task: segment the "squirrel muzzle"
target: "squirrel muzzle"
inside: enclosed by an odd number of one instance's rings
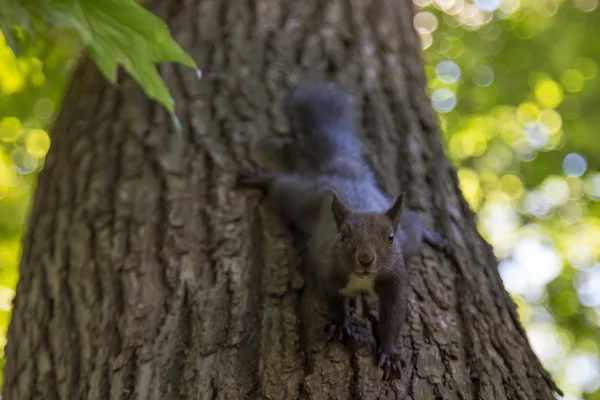
[[[370,274],[374,271],[376,263],[376,255],[368,251],[362,250],[356,253],[356,271],[359,275],[363,275]]]

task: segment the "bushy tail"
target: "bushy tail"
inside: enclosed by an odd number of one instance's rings
[[[318,170],[339,160],[347,162],[353,160],[359,161],[362,156],[362,144],[355,132],[353,117],[353,111],[350,96],[342,89],[329,82],[320,82],[300,85],[292,89],[285,100],[285,110],[291,124],[291,128],[296,136],[299,156],[309,163],[312,167]]]

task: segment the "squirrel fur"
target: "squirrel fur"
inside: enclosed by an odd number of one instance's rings
[[[328,327],[330,338],[337,334],[342,340],[350,335],[346,305],[348,297],[363,293],[379,300],[378,348],[380,365],[384,371],[384,379],[388,378],[393,370],[400,371],[397,343],[406,318],[408,281],[405,259],[420,252],[423,241],[439,242],[440,237],[427,229],[425,223],[417,213],[404,209],[403,193],[394,201],[379,188],[370,167],[363,158],[363,146],[353,124],[353,111],[350,97],[344,90],[328,82],[301,84],[292,89],[286,97],[284,106],[294,137],[297,162],[292,172],[266,172],[259,170],[242,169],[237,177],[240,186],[262,189],[265,203],[309,238],[311,261],[327,301],[330,323]]]

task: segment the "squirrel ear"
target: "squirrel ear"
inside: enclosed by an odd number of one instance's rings
[[[345,204],[340,200],[335,191],[332,191],[333,197],[331,205],[331,209],[338,229],[339,229],[341,225],[348,215],[349,211]]]
[[[398,197],[392,206],[386,211],[386,215],[392,222],[395,230],[398,227],[403,210],[404,198],[404,191]]]

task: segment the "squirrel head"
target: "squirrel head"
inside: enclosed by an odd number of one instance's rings
[[[340,263],[348,268],[350,272],[362,278],[373,279],[381,273],[393,271],[398,262],[403,262],[403,256],[401,251],[400,240],[396,237],[403,209],[404,195],[400,195],[389,209],[382,213],[370,212],[360,212],[349,209],[334,192],[331,208],[338,231],[339,237],[337,246],[339,250]]]

